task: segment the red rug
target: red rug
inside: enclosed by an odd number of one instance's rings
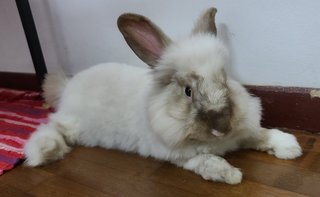
[[[47,106],[45,106],[44,102],[39,92],[25,91],[20,91],[0,88],[0,176],[3,172],[11,169],[24,158],[23,146],[30,135],[35,130],[38,125],[47,121],[47,118],[50,111]]]

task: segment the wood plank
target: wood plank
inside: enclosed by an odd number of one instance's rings
[[[225,157],[231,164],[242,169],[244,176],[243,183],[234,186],[203,180],[200,176],[168,163],[149,158],[144,158],[136,154],[132,154],[114,150],[107,150],[99,148],[93,148],[77,147],[62,160],[37,168],[27,168],[21,165],[0,177],[0,189],[6,186],[5,194],[20,196],[122,196],[243,196],[317,196],[320,192],[320,153],[319,146],[320,136],[304,132],[294,132],[302,146],[304,150],[304,156],[294,160],[282,160],[266,153],[249,150],[240,151],[229,154]]]
[[[62,196],[71,197],[103,197],[110,196],[110,195],[100,192],[83,185],[74,182],[61,177],[56,176],[45,182],[41,184],[37,187],[30,191],[28,193],[32,195],[33,196],[37,196],[42,197],[44,196],[49,197],[64,197]]]
[[[109,172],[118,177],[126,177],[130,176],[139,177],[147,177],[160,166],[162,165],[162,162],[157,161],[151,158],[144,158],[136,154],[132,154],[119,151],[100,149],[102,148],[96,148],[76,147],[71,152],[65,159],[56,162],[43,168],[48,172],[60,175],[62,173],[66,170],[71,171],[82,169],[88,171],[92,171],[95,169],[86,169],[89,168],[93,168],[102,166],[103,168],[107,169],[106,172]],[[72,163],[74,162],[77,168],[74,168],[74,165],[68,166],[68,163]]]
[[[54,173],[64,178],[77,183],[94,189],[101,192],[110,194],[113,196],[168,196],[175,196],[179,195],[188,196],[194,196],[194,194],[176,188],[172,188],[165,185],[152,182],[148,178],[153,171],[148,171],[147,169],[141,168],[132,171],[125,168],[123,169],[115,169],[107,167],[103,165],[94,163],[79,159],[74,158],[70,156],[62,160],[41,168],[51,173]],[[127,163],[127,167],[131,165],[131,163]]]
[[[293,134],[298,138],[298,139],[302,147],[305,152],[315,152],[320,153],[320,133],[317,133],[313,134],[308,132],[294,131],[289,132]]]
[[[32,196],[24,192],[19,190],[20,189],[15,188],[10,185],[6,184],[0,184],[0,196],[3,197],[30,197]]]
[[[252,159],[248,159],[244,160],[239,156],[234,156],[227,159],[235,166],[241,168],[245,175],[244,178],[251,181],[278,188],[302,194],[313,196],[317,196],[320,192],[320,187],[319,189],[320,181],[320,174],[313,172],[309,170],[298,167],[292,166],[288,167],[288,166],[269,163]]]
[[[24,165],[19,165],[14,169],[8,172],[7,172],[0,177],[0,182],[2,182],[13,186],[18,189],[22,191],[27,192],[37,186],[44,181],[48,180],[54,176],[52,173],[41,170],[35,168],[31,168],[23,166]]]
[[[144,169],[143,172],[146,174],[153,171],[162,165],[162,163],[152,158],[145,158],[137,154],[133,153],[129,153],[117,150],[108,150],[101,148],[75,147],[70,154],[70,157],[77,158],[75,159],[80,159],[109,167],[115,169],[123,171],[126,170],[131,172],[135,172],[137,173]]]
[[[305,196],[303,195],[281,189],[251,181],[245,178],[241,184],[235,185],[231,185],[209,181],[207,181],[192,172],[181,169],[170,164],[168,164],[163,166],[159,169],[152,175],[151,179],[156,182],[169,185],[169,186],[179,188],[183,190],[192,192],[197,193],[197,195],[222,197],[227,196]]]

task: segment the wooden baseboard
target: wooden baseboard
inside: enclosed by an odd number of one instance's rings
[[[269,127],[276,127],[300,130],[304,130],[312,132],[320,132],[320,89],[289,87],[260,86],[246,86],[249,91],[250,92],[258,97],[260,97],[262,101],[263,111],[263,116],[262,125]]]
[[[36,74],[28,73],[24,73],[4,72],[0,72],[0,87],[7,88],[23,90],[32,90],[39,91],[41,90],[41,86],[39,81],[36,76]]]
[[[263,114],[262,125],[266,127],[275,127],[302,130],[306,130],[312,132],[320,132],[320,94],[319,89],[289,87],[261,86],[246,86],[250,93],[261,98],[263,107]],[[0,87],[28,90],[35,90],[37,91],[42,90],[40,84],[35,74],[16,73],[0,72]]]

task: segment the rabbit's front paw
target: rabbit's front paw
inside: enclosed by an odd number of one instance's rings
[[[183,167],[186,169],[191,170],[199,174],[206,180],[216,181],[223,182],[230,184],[237,184],[241,182],[242,178],[242,174],[240,170],[241,169],[236,168],[229,164],[226,160],[221,157],[210,154],[202,154],[194,157],[190,159],[185,163],[184,162]]]
[[[302,155],[302,151],[301,148],[296,139],[292,134],[285,133],[281,131],[276,129],[272,129],[270,135],[269,141],[271,148],[267,153],[272,154],[281,159],[293,159]]]
[[[230,184],[237,184],[241,182],[242,178],[242,173],[239,169],[232,166],[223,159],[211,158],[204,162],[202,168],[202,172],[201,174],[204,179],[209,180],[224,182]],[[219,160],[221,161],[216,161]]]
[[[229,184],[237,184],[241,182],[242,178],[242,171],[241,173],[240,169],[233,167],[232,167],[226,171],[225,172],[225,182]]]

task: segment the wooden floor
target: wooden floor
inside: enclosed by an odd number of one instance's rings
[[[255,196],[320,196],[320,136],[303,132],[294,132],[303,148],[305,155],[295,160],[280,160],[265,153],[246,150],[230,154],[225,157],[231,164],[242,169],[244,176],[243,182],[235,186],[207,181],[191,172],[176,167],[168,163],[159,161],[149,158],[143,158],[134,154],[130,154],[111,150],[105,150],[98,148],[89,148],[77,147],[62,160],[40,168],[28,168],[21,165],[0,177],[0,196],[39,196],[44,197],[55,196],[59,197],[68,196],[96,196],[146,196],[150,197],[161,196]]]

